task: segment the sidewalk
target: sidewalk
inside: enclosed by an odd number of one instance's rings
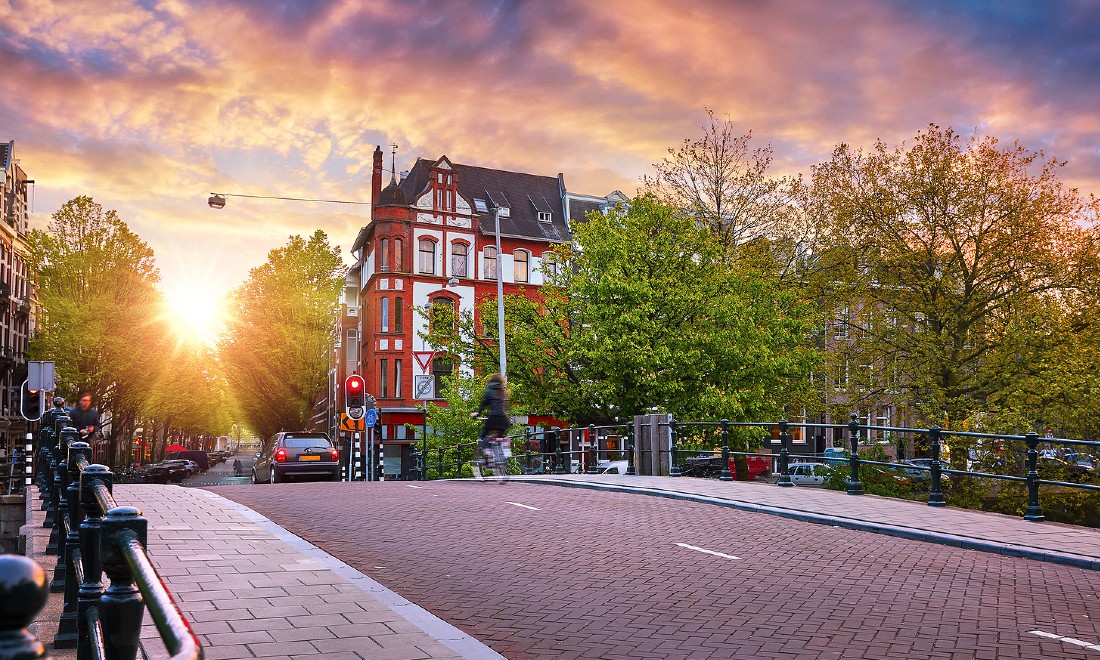
[[[206,660],[260,657],[275,660],[324,657],[334,660],[377,658],[408,660],[447,658],[501,658],[499,654],[354,569],[247,508],[202,489],[152,485],[116,485],[113,492],[118,503],[138,507],[149,521],[148,549],[155,567],[203,644]],[[44,643],[51,644],[61,604],[61,594],[54,594],[33,630]],[[147,614],[141,638],[150,659],[169,657]],[[38,534],[33,545],[34,559],[45,566],[53,563],[41,555],[47,538]],[[75,657],[75,652],[50,650],[55,659]],[[40,529],[43,513],[35,508],[34,524]],[[319,506],[305,501],[302,506]]]
[[[1100,530],[1049,522],[1029,522],[1016,517],[949,507],[930,507],[922,503],[870,495],[852,496],[842,492],[818,488],[799,487],[783,488],[761,482],[722,482],[715,479],[679,477],[602,475],[515,476],[517,481],[641,494],[702,502],[811,522],[890,535],[897,537],[1100,570]]]

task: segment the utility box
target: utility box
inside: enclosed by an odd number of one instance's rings
[[[634,416],[634,458],[635,468],[637,475],[662,476],[668,476],[670,469],[671,435],[669,425],[671,416],[667,414],[650,414]]]

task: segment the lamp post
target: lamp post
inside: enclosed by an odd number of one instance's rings
[[[500,218],[500,205],[494,207],[494,212],[496,256],[497,302],[499,349],[499,369],[501,376],[506,378],[507,372],[504,314],[503,283],[502,266],[503,258],[501,247]]]

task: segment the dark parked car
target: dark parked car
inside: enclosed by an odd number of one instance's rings
[[[165,453],[165,459],[182,459],[194,461],[198,465],[200,470],[204,472],[208,470],[210,465],[210,460],[206,451],[189,450],[187,451],[173,451]]]
[[[187,461],[174,459],[161,461],[160,465],[166,467],[170,470],[170,481],[177,483],[181,482],[186,478],[191,476],[195,473]]]
[[[155,484],[166,484],[170,482],[171,471],[169,467],[156,464],[149,464],[141,472],[139,476],[140,483]]]
[[[280,483],[291,477],[303,477],[334,481],[339,480],[339,453],[324,432],[280,432],[268,439],[257,454],[251,473],[252,483]]]

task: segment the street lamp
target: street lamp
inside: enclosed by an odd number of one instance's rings
[[[506,349],[505,336],[504,313],[503,283],[502,268],[503,257],[501,247],[500,216],[500,208],[498,204],[494,209],[496,252],[497,305],[498,317],[498,332],[500,352],[499,357],[499,370],[502,377],[506,378]]]

